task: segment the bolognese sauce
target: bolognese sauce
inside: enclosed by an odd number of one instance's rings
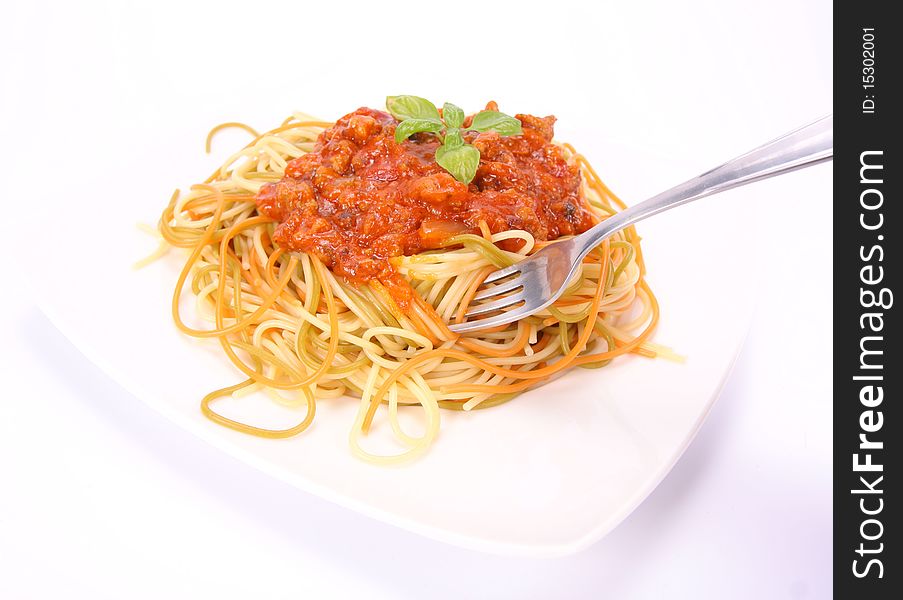
[[[396,119],[388,113],[363,107],[345,116],[321,134],[312,152],[288,162],[283,179],[263,186],[257,196],[258,212],[279,222],[272,237],[282,248],[314,255],[334,272],[357,285],[376,279],[385,285],[402,309],[408,306],[412,290],[391,265],[389,258],[441,247],[446,240],[462,233],[479,233],[482,226],[494,233],[515,229],[525,230],[541,241],[584,232],[595,223],[581,191],[581,172],[552,141],[555,117],[515,116],[522,124],[522,135],[504,137],[494,132],[463,131],[464,139],[480,150],[480,164],[470,184],[461,183],[436,163],[434,154],[440,143],[434,134],[417,134],[399,143],[394,140]],[[519,239],[502,243],[519,244]]]

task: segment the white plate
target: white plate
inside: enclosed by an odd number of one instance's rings
[[[601,370],[577,370],[498,408],[470,413],[443,411],[440,437],[424,458],[406,466],[386,468],[363,463],[351,456],[346,443],[358,401],[346,399],[319,402],[314,425],[300,437],[278,441],[259,439],[216,426],[201,415],[198,400],[208,391],[241,380],[214,343],[187,339],[178,333],[169,316],[170,293],[182,258],[178,251],[139,272],[129,266],[152,249],[154,241],[134,228],[137,221],[154,222],[166,198],[145,192],[133,183],[148,175],[137,159],[135,171],[110,175],[103,194],[94,191],[71,203],[79,213],[58,220],[63,239],[48,250],[76,249],[52,281],[36,282],[45,313],[85,355],[125,388],[176,423],[224,451],[273,476],[326,499],[415,532],[461,546],[500,554],[550,556],[576,552],[602,537],[629,514],[665,476],[697,431],[722,385],[745,334],[752,310],[751,261],[742,220],[752,205],[738,198],[745,190],[683,208],[640,225],[650,282],[662,304],[662,323],[654,339],[688,357],[684,364],[628,356]],[[635,150],[602,146],[589,153],[602,174],[625,198],[642,198],[694,173]],[[65,292],[82,289],[90,282],[91,294]],[[197,175],[208,172],[198,163]]]

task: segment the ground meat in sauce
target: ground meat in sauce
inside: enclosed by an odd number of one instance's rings
[[[457,181],[433,159],[439,142],[433,134],[418,134],[399,144],[393,139],[397,121],[388,113],[362,107],[344,117],[321,134],[313,151],[288,163],[283,180],[264,185],[257,197],[258,212],[280,222],[272,237],[283,248],[315,255],[337,274],[358,285],[376,279],[384,284],[401,307],[406,309],[412,292],[387,259],[439,247],[446,238],[465,232],[478,233],[481,220],[494,233],[514,229],[525,229],[541,241],[586,231],[594,222],[581,192],[581,175],[576,165],[569,164],[561,148],[551,143],[555,118],[516,114],[523,126],[523,135],[503,137],[494,132],[464,132],[464,139],[479,149],[482,157],[474,180],[468,185]]]

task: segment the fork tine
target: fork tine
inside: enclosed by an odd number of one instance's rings
[[[494,282],[519,272],[520,270],[519,266],[515,264],[490,273],[483,282],[484,285]]]
[[[512,291],[518,288],[523,287],[523,283],[520,277],[516,277],[510,281],[505,282],[491,288],[484,289],[475,295],[473,299],[475,301],[487,299],[504,293]]]
[[[465,314],[465,317],[472,317],[502,309],[516,303],[520,302],[524,300],[524,295],[522,291],[521,293],[510,295],[495,301],[479,305],[474,307]]]
[[[530,314],[530,308],[525,305],[518,308],[490,317],[455,324],[448,326],[454,333],[465,333],[485,329],[515,321]]]

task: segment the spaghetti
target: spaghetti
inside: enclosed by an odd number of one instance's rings
[[[200,402],[203,413],[215,422],[241,432],[269,438],[289,437],[304,431],[313,421],[318,401],[356,395],[361,403],[348,440],[354,455],[378,463],[400,462],[425,451],[439,433],[440,409],[471,410],[499,405],[575,366],[595,368],[629,352],[653,358],[669,351],[648,341],[659,319],[658,303],[646,282],[639,236],[632,226],[612,236],[586,257],[562,297],[550,307],[516,323],[461,335],[449,331],[448,324],[460,322],[485,276],[497,268],[515,263],[552,240],[543,240],[523,229],[500,230],[481,219],[477,228],[447,236],[436,248],[390,258],[391,269],[410,293],[400,303],[396,289],[375,277],[364,283],[336,273],[316,252],[295,252],[274,241],[280,222],[262,213],[257,201],[263,187],[282,181],[291,162],[317,150],[333,124],[296,114],[277,128],[254,137],[253,141],[225,161],[205,182],[174,193],[158,224],[165,242],[189,253],[178,278],[172,300],[172,316],[178,328],[191,337],[214,339],[245,378],[243,382],[210,393]],[[289,429],[275,430],[235,421],[214,411],[215,400],[261,388],[282,404],[307,407],[305,419]],[[557,149],[579,175],[579,194],[594,222],[625,208],[582,156],[566,143]],[[381,406],[385,408],[389,424],[403,451],[387,456],[370,453],[360,445]],[[403,430],[398,413],[406,406],[420,406],[427,424],[419,436]],[[184,322],[180,308],[187,288],[194,297],[194,318],[210,324],[204,329]],[[226,124],[254,132],[243,124]]]

